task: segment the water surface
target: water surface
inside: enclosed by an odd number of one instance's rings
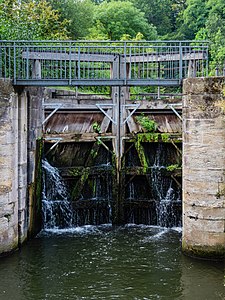
[[[152,299],[209,300],[225,299],[224,274],[224,268],[223,263],[191,259],[181,254],[181,229],[166,229],[158,227],[129,225],[115,228],[109,225],[87,226],[64,230],[51,230],[42,232],[39,236],[26,245],[19,251],[10,256],[0,260],[0,300],[9,300],[80,299],[120,299],[125,300]]]

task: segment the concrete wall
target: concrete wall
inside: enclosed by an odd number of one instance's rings
[[[14,89],[10,81],[6,80],[0,79],[0,255],[9,252],[15,249],[27,239],[29,233],[37,232],[40,228],[40,224],[37,224],[36,220],[32,219],[35,214],[32,210],[37,208],[34,204],[38,201],[35,198],[35,161],[36,139],[41,136],[42,106],[42,99],[43,89],[38,88],[22,89]]]
[[[183,100],[183,246],[183,251],[190,255],[204,257],[224,257],[225,251],[225,77],[218,77],[216,78],[189,78],[184,81],[183,90],[184,95]]]

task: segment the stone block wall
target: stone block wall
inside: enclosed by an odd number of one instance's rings
[[[4,253],[12,250],[18,247],[18,96],[15,92],[10,82],[6,80],[0,80],[0,171],[0,243],[0,253]]]
[[[216,77],[214,78],[189,78],[184,80],[183,89],[184,96],[183,97],[183,234],[182,243],[183,251],[190,255],[211,258],[225,258],[225,77]]]
[[[40,218],[37,217],[37,205],[38,207],[40,216],[40,206],[37,202],[35,189],[36,187],[35,179],[36,147],[36,141],[42,134],[42,108],[43,88],[27,88],[15,89],[10,80],[0,79],[0,255],[14,250],[27,239],[29,235],[31,236],[40,230]]]

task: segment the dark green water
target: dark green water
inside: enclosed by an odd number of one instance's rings
[[[224,263],[197,260],[186,257],[181,254],[181,232],[177,230],[145,226],[129,226],[113,229],[110,225],[97,227],[86,226],[65,231],[44,232],[17,252],[9,257],[0,259],[0,300],[73,299],[123,299],[127,300],[150,299],[167,299],[210,300],[225,299],[224,274]]]

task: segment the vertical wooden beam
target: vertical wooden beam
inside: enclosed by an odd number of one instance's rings
[[[187,75],[188,79],[190,77],[196,77],[196,65],[194,60],[189,60],[188,69],[188,77]]]
[[[92,147],[86,160],[82,172],[81,176],[78,180],[72,192],[72,200],[74,201],[79,200],[79,198],[89,177],[90,169],[91,165],[92,166],[95,159],[98,154],[98,153],[100,146],[97,142],[95,142]]]
[[[41,64],[40,60],[34,60],[33,62],[32,75],[32,79],[41,79]]]

